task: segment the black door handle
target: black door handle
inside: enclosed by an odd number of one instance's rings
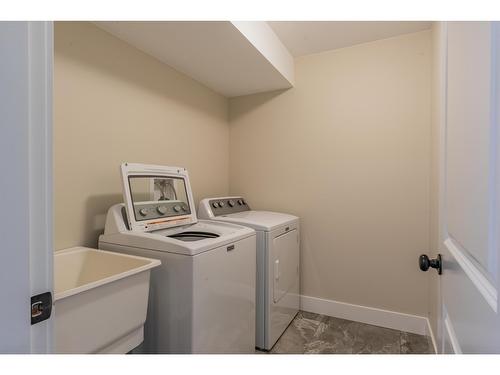
[[[437,254],[437,258],[433,259],[429,259],[428,255],[422,254],[419,258],[419,264],[420,270],[424,271],[428,271],[429,267],[437,269],[439,275],[443,274],[442,273],[442,261],[441,254]]]

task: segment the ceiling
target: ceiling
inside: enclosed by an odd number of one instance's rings
[[[271,27],[285,46],[294,57],[326,51],[391,37],[404,34],[425,30],[431,28],[431,22],[400,21],[280,21],[276,22],[267,22]]]
[[[227,97],[231,97],[275,90],[291,88],[294,84],[294,57],[326,51],[428,29],[432,26],[430,22],[368,21],[285,21],[275,22],[253,21],[182,21],[132,22],[115,21],[94,23],[101,28],[219,93]]]
[[[105,21],[93,23],[99,27],[168,65],[185,74],[224,96],[231,97],[293,87],[293,58],[266,22],[192,21],[167,21],[153,22]]]

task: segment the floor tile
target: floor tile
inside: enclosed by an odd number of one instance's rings
[[[326,317],[323,325],[321,325],[316,333],[315,337],[319,340],[331,344],[329,345],[323,345],[322,350],[315,352],[324,353],[335,353],[348,354],[352,353],[355,340],[359,327],[357,323],[352,321],[331,317]]]
[[[353,353],[368,354],[400,354],[401,350],[400,345],[400,331],[389,329],[367,324],[357,323],[358,327],[353,347]]]
[[[324,316],[316,314],[304,312],[300,311],[275,345],[271,351],[274,353],[301,354],[305,352],[305,344],[315,339],[313,338],[323,320]]]
[[[434,351],[432,343],[429,337],[405,332],[401,332],[401,353],[406,354],[434,354]]]
[[[352,321],[308,312],[300,311],[270,352],[276,354],[380,354],[410,354],[433,353],[432,344],[428,337],[400,331]]]

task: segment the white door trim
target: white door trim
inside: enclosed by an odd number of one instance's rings
[[[463,353],[459,343],[454,329],[448,314],[444,313],[444,321],[445,335],[446,335],[448,340],[447,340],[450,344],[453,351],[453,354],[461,354]]]
[[[485,299],[494,312],[497,313],[498,305],[498,294],[497,290],[491,281],[485,276],[483,271],[473,262],[469,258],[466,254],[466,251],[455,241],[450,237],[444,241],[444,244],[449,251],[478,290]]]
[[[428,317],[427,319],[426,317],[427,323],[426,335],[430,337],[433,347],[435,353],[437,354],[441,353],[438,350],[437,342],[436,337],[433,330],[432,331],[432,326],[430,321]]]
[[[49,291],[53,292],[53,207],[52,196],[53,192],[52,163],[52,121],[53,99],[52,95],[53,85],[53,22],[28,22],[29,91],[29,215],[30,271],[31,278],[30,282],[32,296]],[[52,336],[53,324],[53,318],[31,326],[31,353],[51,353],[53,348]]]
[[[444,198],[446,189],[446,180],[445,176],[446,166],[446,143],[447,101],[447,49],[448,27],[447,22],[438,22],[432,31],[438,33],[438,39],[434,40],[438,44],[433,51],[438,54],[436,71],[434,76],[437,93],[435,98],[434,107],[437,123],[432,125],[437,126],[437,149],[438,185],[438,211],[437,215],[438,229],[438,248],[433,250],[439,253],[442,245],[447,237],[447,230],[445,218],[446,206]],[[437,353],[443,353],[443,336],[444,324],[442,310],[442,299],[441,295],[442,291],[441,278],[438,277],[437,285],[433,286],[437,288],[437,301],[434,301],[438,310],[434,312],[437,318],[436,327],[436,332],[432,332],[432,328],[430,328],[432,338]],[[434,303],[430,303],[431,309]],[[439,348],[436,344],[439,343]]]

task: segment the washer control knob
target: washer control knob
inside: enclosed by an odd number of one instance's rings
[[[187,207],[184,203],[181,207],[183,211],[187,211]]]
[[[216,208],[219,206],[218,202],[213,202],[212,205],[215,209]]]
[[[220,207],[224,207],[224,205],[225,205],[223,201],[220,201],[219,204]]]
[[[140,215],[142,216],[146,216],[148,213],[148,209],[144,208],[143,208],[139,210]]]
[[[242,205],[243,203],[242,199],[238,199],[238,201],[237,201],[239,205]]]
[[[246,203],[244,199],[242,199],[242,204],[245,205],[246,205]]]
[[[228,204],[230,207],[234,207],[235,203],[233,200],[229,200],[228,203]]]
[[[177,205],[176,204],[173,208],[175,212],[180,212],[181,210],[181,206]]]
[[[165,215],[166,214],[168,210],[167,211],[167,207],[163,206],[158,206],[157,209],[158,213],[162,215]]]

